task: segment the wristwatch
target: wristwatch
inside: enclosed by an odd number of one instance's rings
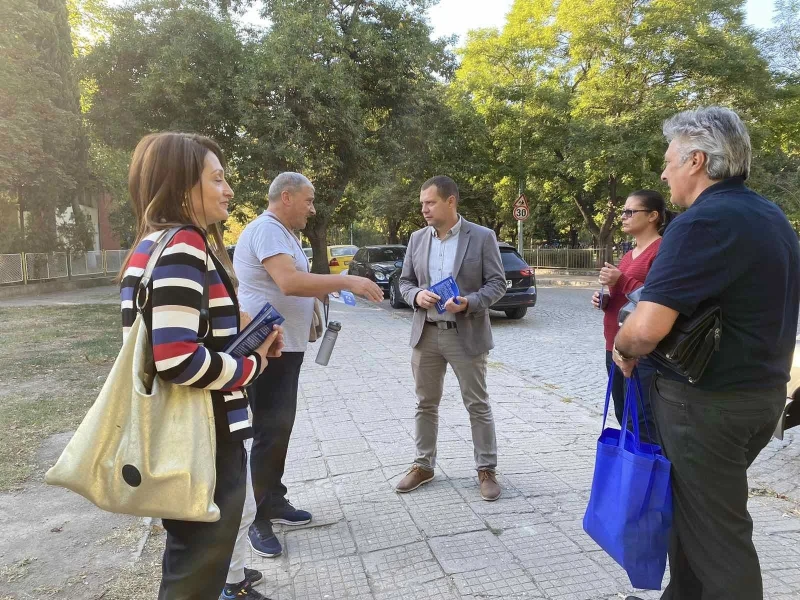
[[[624,361],[632,361],[637,360],[638,357],[630,357],[626,356],[620,352],[617,348],[615,344],[614,343],[613,350],[613,354],[621,360]]]

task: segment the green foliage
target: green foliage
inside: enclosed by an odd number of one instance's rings
[[[454,84],[467,94],[488,127],[499,164],[518,166],[517,174],[524,170],[531,201],[555,205],[550,212],[562,229],[574,220],[575,208],[599,244],[609,244],[616,227],[616,213],[630,190],[657,186],[664,144],[659,128],[664,118],[691,106],[722,104],[739,110],[746,118],[771,89],[769,73],[754,44],[754,34],[744,26],[741,0],[694,1],[590,0],[516,0],[502,31],[480,30],[470,35]],[[504,196],[515,196],[511,185]],[[496,186],[502,183],[497,172]]]

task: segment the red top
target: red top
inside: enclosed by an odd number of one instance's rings
[[[610,298],[604,314],[604,334],[606,342],[606,351],[612,351],[614,340],[619,330],[618,319],[619,311],[628,301],[625,295],[642,286],[656,256],[662,239],[658,238],[646,248],[634,259],[632,250],[625,254],[617,267],[622,272],[615,285],[609,286],[608,291]]]

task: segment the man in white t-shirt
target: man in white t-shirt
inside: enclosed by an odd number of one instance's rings
[[[300,173],[284,172],[277,176],[269,187],[269,209],[246,226],[237,243],[233,263],[239,283],[238,298],[243,311],[255,316],[268,301],[284,316],[284,347],[281,357],[270,359],[269,365],[249,390],[254,432],[250,461],[256,510],[255,520],[249,531],[250,545],[258,555],[270,557],[277,556],[283,551],[271,524],[300,525],[310,522],[312,516],[309,512],[296,509],[286,500],[286,488],[282,482],[288,445],[295,418],[299,377],[314,312],[314,298],[326,298],[330,292],[348,290],[376,303],[384,299],[383,292],[374,282],[366,278],[347,275],[323,275],[310,273],[308,260],[295,233],[305,227],[309,217],[314,215],[314,186]],[[247,500],[243,525],[247,522],[247,514],[252,508],[252,500]]]

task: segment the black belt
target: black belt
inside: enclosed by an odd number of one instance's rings
[[[427,325],[431,325],[443,330],[452,329],[457,327],[457,323],[453,321],[430,321],[426,320],[425,323]]]

